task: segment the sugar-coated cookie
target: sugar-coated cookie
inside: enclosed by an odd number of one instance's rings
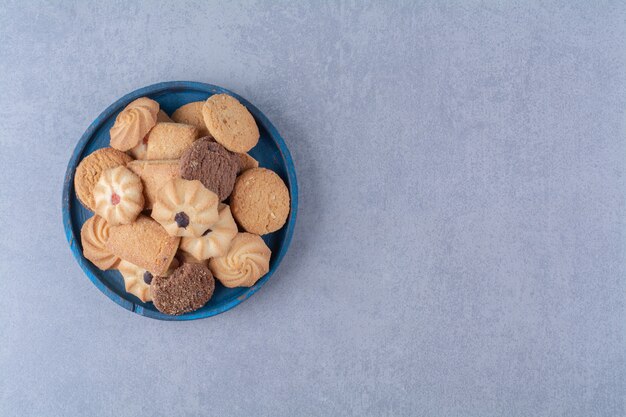
[[[249,154],[243,153],[239,153],[241,154],[236,154],[239,158],[239,167],[238,174],[249,169],[255,168],[259,167],[259,162],[251,156]]]
[[[140,142],[128,151],[130,155],[134,158],[138,160],[143,160],[147,159],[147,145],[149,136],[149,133],[144,136]],[[163,110],[159,110],[157,117],[157,123],[175,123]]]
[[[161,109],[157,114],[157,123],[162,122],[167,123],[171,123],[175,122],[168,116],[166,112]]]
[[[249,287],[253,285],[264,275],[269,271],[269,262],[271,255],[271,251],[260,236],[248,233],[238,233],[231,243],[230,249],[225,256],[213,258],[209,261],[209,267],[213,274],[225,286],[230,288],[237,287]]]
[[[106,243],[109,237],[109,225],[104,219],[97,215],[94,215],[85,222],[81,229],[81,242],[84,257],[89,260],[97,267],[102,270],[106,270],[116,268],[120,261],[119,257],[113,254],[106,247]]]
[[[114,167],[103,172],[94,188],[95,212],[106,220],[111,226],[121,224],[127,224],[133,221],[143,209],[144,205],[143,188],[140,178],[124,166]]]
[[[157,123],[148,134],[144,140],[146,148],[145,155],[145,159],[152,160],[178,159],[183,153],[198,137],[198,131],[196,127],[190,125],[177,123]]]
[[[219,201],[217,195],[203,186],[201,182],[196,180],[190,181],[180,178],[175,178],[164,185],[158,193],[156,201],[153,206],[151,216],[172,236],[199,237],[219,219],[218,208]]]
[[[143,185],[143,193],[145,201],[144,208],[150,210],[156,200],[158,193],[162,186],[171,180],[179,177],[179,160],[136,160],[128,163],[126,167],[132,171],[141,178]]]
[[[180,176],[185,179],[192,180],[199,180],[204,186],[218,195],[220,201],[224,201],[231,194],[239,167],[239,157],[226,149],[221,145],[207,137],[198,140],[180,157]]]
[[[224,204],[220,204],[219,209],[219,219],[200,237],[182,237],[180,247],[184,253],[192,254],[194,258],[206,260],[213,257],[224,256],[230,247],[232,239],[237,235],[238,229],[236,224],[232,216],[229,205]]]
[[[78,166],[75,173],[74,184],[76,195],[80,202],[88,209],[93,212],[95,209],[95,201],[93,195],[93,190],[100,177],[101,173],[105,170],[119,166],[124,166],[133,159],[125,153],[112,148],[103,148],[95,151],[83,159]]]
[[[209,136],[210,134],[203,119],[202,109],[204,105],[204,101],[199,101],[186,104],[180,107],[171,115],[174,122],[188,124],[196,127],[199,131],[200,137]]]
[[[189,263],[185,263],[174,271],[172,275],[168,277],[160,276],[155,276],[152,281],[151,286],[151,291],[155,307],[164,314],[177,315],[196,310],[204,306],[212,296],[215,288],[215,281],[209,269],[200,264]]]
[[[125,260],[150,271],[154,275],[162,275],[166,272],[178,249],[180,238],[170,236],[161,225],[149,217],[141,215],[133,223],[115,226],[111,226],[109,230],[109,238],[106,243],[106,247],[114,254]]]
[[[128,151],[137,145],[155,125],[157,120],[157,115],[159,111],[159,105],[156,101],[143,97],[132,102],[121,111],[118,115],[113,126],[110,130],[110,142],[112,147],[121,151]]]
[[[205,123],[211,135],[218,142],[232,152],[243,153],[247,152],[257,144],[260,135],[257,124],[248,109],[232,96],[225,94],[217,94],[208,98],[204,105],[202,110]]]
[[[231,210],[235,219],[246,231],[261,235],[273,232],[281,228],[285,223],[290,210],[290,198],[288,189],[280,177],[272,171],[264,168],[255,168],[244,171],[237,179],[230,200]]]

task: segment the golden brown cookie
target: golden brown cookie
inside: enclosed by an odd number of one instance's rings
[[[144,207],[143,187],[140,178],[127,168],[123,166],[119,166],[107,170],[102,173],[98,182],[94,188],[95,212],[102,217],[112,226],[120,224],[127,224],[135,220]]]
[[[232,216],[229,205],[224,204],[220,204],[219,209],[219,219],[200,237],[182,237],[180,247],[184,252],[192,255],[197,259],[207,259],[219,256],[224,256],[227,252],[230,246],[232,239],[236,236],[238,229],[236,224]]]
[[[288,189],[280,177],[272,171],[264,168],[253,168],[242,173],[237,179],[230,200],[232,213],[239,225],[249,232],[261,235],[273,232],[281,228],[285,223],[290,210],[290,198]]]
[[[138,160],[127,163],[127,167],[141,178],[143,185],[143,192],[145,201],[144,208],[151,210],[159,192],[162,186],[171,180],[179,177],[179,160]]]
[[[158,193],[156,202],[154,204],[151,215],[172,236],[178,236],[199,237],[219,219],[218,208],[219,201],[217,195],[204,187],[200,181],[196,180],[190,181],[179,178],[175,178],[164,185]]]
[[[239,167],[238,174],[239,174],[249,169],[255,168],[259,167],[259,162],[251,156],[249,154],[243,153],[239,153],[241,154],[236,154],[239,158]]]
[[[111,226],[109,230],[109,238],[106,243],[106,247],[114,254],[125,260],[150,271],[154,275],[162,275],[166,272],[174,257],[178,248],[180,238],[169,236],[163,227],[151,218],[146,216],[139,216],[135,222],[125,225]]]
[[[204,266],[208,267],[208,260],[201,260],[196,258],[192,255],[191,254],[179,249],[175,257],[179,260],[180,264],[187,263],[191,263],[204,265]]]
[[[174,121],[169,117],[165,111],[161,110],[159,110],[159,111],[157,114],[157,123],[162,122],[173,123]]]
[[[157,123],[145,138],[146,146],[145,159],[152,160],[178,159],[183,153],[198,137],[198,130],[193,126],[185,124],[175,123]]]
[[[122,152],[112,148],[103,148],[95,151],[83,159],[78,166],[75,173],[74,184],[76,195],[79,200],[85,207],[91,211],[95,211],[95,201],[93,195],[93,190],[100,177],[101,173],[105,170],[119,166],[124,166],[133,159],[130,156]]]
[[[238,233],[232,241],[229,251],[225,256],[213,258],[209,261],[209,268],[216,278],[225,286],[230,288],[237,287],[249,287],[253,285],[264,275],[269,271],[269,262],[271,255],[271,251],[260,236],[248,233]]]
[[[97,215],[94,215],[85,222],[81,229],[81,241],[84,257],[89,260],[97,267],[102,270],[106,270],[116,268],[121,259],[110,252],[106,247],[106,243],[109,237],[109,225],[104,219]]]
[[[217,94],[210,97],[205,103],[202,110],[205,123],[210,133],[216,141],[232,152],[243,153],[247,152],[255,146],[259,139],[259,130],[253,117],[246,107],[233,97],[226,94]]]
[[[171,115],[174,122],[188,124],[198,128],[200,137],[208,136],[210,135],[203,118],[202,109],[204,105],[204,101],[199,101],[186,104],[180,107]]]
[[[157,114],[159,111],[159,105],[156,101],[143,97],[132,102],[123,110],[118,115],[113,126],[110,130],[110,142],[112,147],[121,151],[125,151],[129,150],[137,145],[155,125],[157,120]]]

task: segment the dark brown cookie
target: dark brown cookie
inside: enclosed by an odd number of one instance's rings
[[[194,142],[181,157],[179,163],[180,175],[183,179],[190,180],[198,180],[208,189],[216,193],[221,201],[224,201],[232,192],[240,165],[239,157],[208,137],[204,137]]]
[[[163,313],[173,315],[178,315],[199,309],[207,303],[212,296],[215,288],[215,281],[209,269],[205,265],[190,263],[185,263],[175,270],[172,275],[168,277],[160,276],[154,277],[151,283],[151,292],[154,304],[157,309]]]

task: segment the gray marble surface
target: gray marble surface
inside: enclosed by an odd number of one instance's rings
[[[614,416],[625,414],[626,383],[626,241],[626,6],[621,2],[436,1],[414,2],[247,2],[1,1],[0,9],[0,231],[0,415],[5,416]],[[61,222],[61,191],[66,164],[81,133],[106,106],[133,89],[164,80],[193,80],[223,85],[250,99],[275,123],[293,152],[301,193],[299,218],[292,246],[276,276],[250,300],[219,317],[187,323],[153,321],[133,314],[111,302],[90,283],[70,254]]]

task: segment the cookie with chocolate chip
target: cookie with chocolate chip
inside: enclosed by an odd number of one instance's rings
[[[166,183],[159,191],[150,216],[162,225],[169,235],[174,236],[199,237],[219,219],[218,208],[219,201],[217,195],[204,187],[200,181],[190,181],[179,178],[175,178]]]
[[[163,313],[173,315],[179,315],[196,310],[202,307],[209,301],[213,294],[215,287],[215,281],[209,269],[204,265],[192,263],[185,263],[175,270],[170,277],[158,276],[153,277],[151,284],[151,292],[154,304],[157,309]]]

